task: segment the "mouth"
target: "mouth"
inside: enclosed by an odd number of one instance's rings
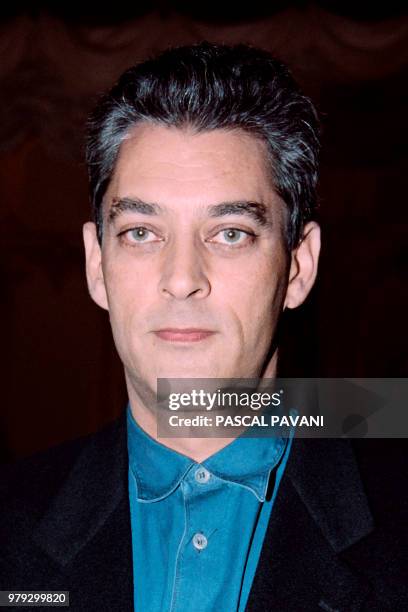
[[[165,329],[155,330],[154,334],[161,339],[168,342],[199,342],[204,340],[210,337],[216,333],[211,330],[202,329],[196,328],[167,328]]]

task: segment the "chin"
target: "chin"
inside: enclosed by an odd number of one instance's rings
[[[164,370],[157,374],[157,378],[178,379],[184,379],[207,378],[215,378],[219,376],[213,371],[209,370],[204,367],[192,367],[188,368],[176,368],[168,369]]]

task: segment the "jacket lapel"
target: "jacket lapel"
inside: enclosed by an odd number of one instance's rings
[[[340,553],[369,533],[374,527],[350,445],[346,440],[295,440],[273,510],[247,607],[248,611],[281,611],[318,610],[352,612],[359,610],[369,591],[368,586],[338,557]],[[125,417],[113,426],[94,436],[84,448],[60,490],[34,532],[34,540],[51,561],[56,570],[52,588],[70,590],[71,607],[76,610],[105,609],[121,611],[133,610],[133,582],[130,517],[127,482],[128,466]]]
[[[280,611],[321,610],[343,612],[353,612],[359,610],[369,591],[368,586],[339,558],[339,554],[373,530],[373,523],[349,441],[330,439],[300,439],[294,441],[291,453],[273,510],[247,607],[248,611],[267,610]]]
[[[125,418],[123,417],[112,426],[93,436],[83,449],[61,489],[53,500],[47,512],[38,525],[33,536],[36,543],[55,564],[62,588],[70,591],[70,606],[76,610],[104,609],[125,611],[133,609],[133,583],[130,516],[127,485],[128,460],[127,455]]]

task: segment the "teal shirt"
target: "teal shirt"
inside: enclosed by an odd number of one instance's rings
[[[131,519],[134,580],[134,604],[136,612],[206,612],[241,611],[245,609],[273,505],[290,451],[291,438],[238,438],[200,464],[154,440],[137,425],[128,407],[129,494]],[[266,499],[271,472],[274,479],[273,490]]]

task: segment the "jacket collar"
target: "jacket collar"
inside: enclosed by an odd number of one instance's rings
[[[321,531],[335,552],[339,553],[370,533],[374,527],[373,520],[363,488],[354,454],[349,441],[344,439],[300,439],[295,442],[293,459],[288,466],[288,474],[296,491]]]
[[[373,522],[349,441],[320,439],[310,440],[294,440],[287,467],[278,492],[248,603],[247,610],[266,610],[272,604],[275,609],[296,610],[309,608],[352,612],[358,610],[368,591],[368,586],[347,567],[338,555],[370,533],[373,528]],[[113,554],[112,548],[120,549],[121,568],[113,568],[117,574],[130,576],[125,590],[130,602],[132,593],[131,579],[132,573],[130,520],[127,485],[128,465],[125,413],[112,426],[89,438],[63,484],[33,534],[35,542],[61,567],[73,562],[81,551],[88,558],[103,553],[109,563]],[[104,530],[109,541],[106,545],[100,543],[105,537],[97,538]],[[101,584],[104,578],[101,568]]]
[[[353,612],[359,610],[370,589],[363,579],[355,575],[338,554],[369,534],[373,528],[373,521],[363,489],[356,463],[349,441],[332,439],[296,439],[293,444],[287,467],[278,492],[248,603],[247,610],[254,611],[269,609],[267,602],[272,602],[276,608],[291,611],[319,609],[335,612]]]
[[[85,547],[105,524],[122,502],[127,500],[127,482],[128,460],[126,442],[126,427],[125,416],[123,413],[119,419],[101,431],[84,439],[83,448],[66,479],[51,503],[46,513],[37,526],[33,536],[36,543],[52,558],[59,564],[65,565],[72,561],[81,549]]]

